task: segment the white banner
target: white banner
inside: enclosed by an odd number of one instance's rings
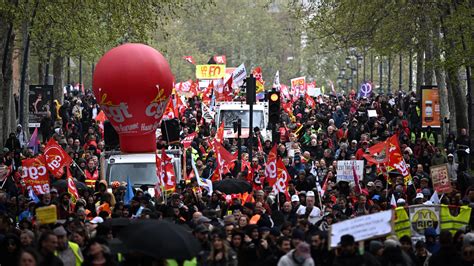
[[[341,181],[354,182],[353,165],[354,165],[356,172],[359,178],[359,181],[363,180],[364,162],[363,160],[341,160],[337,161],[337,182]]]
[[[243,63],[235,69],[232,74],[233,82],[235,84],[240,86],[243,81],[246,77],[247,73],[246,74],[246,69]]]
[[[331,248],[337,247],[340,244],[341,236],[348,234],[354,237],[355,241],[359,241],[383,236],[387,235],[393,232],[392,223],[392,210],[388,210],[386,211],[380,212],[368,215],[361,216],[331,225],[330,229],[330,233],[329,244]]]

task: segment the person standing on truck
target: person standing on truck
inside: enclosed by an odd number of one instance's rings
[[[99,172],[97,168],[93,158],[89,158],[87,164],[87,166],[85,170],[85,181],[86,185],[90,188],[95,189],[95,186],[96,182],[99,178]]]

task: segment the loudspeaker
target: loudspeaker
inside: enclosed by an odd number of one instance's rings
[[[161,131],[163,138],[163,140],[166,140],[168,144],[175,142],[179,142],[180,138],[179,133],[180,133],[179,122],[177,119],[171,119],[169,120],[163,120],[161,124]]]
[[[113,148],[119,146],[119,137],[117,133],[110,122],[108,121],[104,121],[104,140],[106,147]]]

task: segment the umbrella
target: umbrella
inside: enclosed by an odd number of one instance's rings
[[[213,190],[217,190],[222,192],[226,194],[236,194],[240,193],[251,192],[252,188],[251,184],[246,181],[238,179],[231,178],[227,178],[220,181],[217,181],[213,183]]]
[[[119,233],[118,237],[130,252],[137,252],[158,259],[169,259],[186,260],[194,258],[200,250],[200,243],[193,237],[191,233],[185,230],[182,226],[165,221],[151,220],[137,220],[126,227]]]
[[[67,180],[63,179],[59,179],[61,180],[57,180],[51,184],[53,185],[51,186],[58,188],[58,189],[62,189],[67,190],[68,187]],[[81,190],[86,190],[89,188],[83,183],[78,181],[74,181],[75,185],[76,185],[76,189]]]

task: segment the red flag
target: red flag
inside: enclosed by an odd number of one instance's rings
[[[183,56],[183,59],[189,63],[191,63],[191,64],[195,65],[195,61],[192,56]]]
[[[328,179],[330,178],[326,177],[323,184],[321,191],[321,197],[323,197],[325,193],[325,192],[327,189]]]
[[[232,95],[233,91],[232,87],[233,81],[233,77],[231,76],[224,85],[223,92],[225,102],[226,101],[232,101]]]
[[[353,174],[354,178],[355,188],[354,188],[356,193],[360,194],[361,193],[361,189],[359,181],[359,177],[356,172],[355,165],[355,164],[354,162],[352,166]]]
[[[95,120],[102,123],[107,120],[107,118],[104,112],[103,111],[102,109],[96,117]]]
[[[231,164],[236,158],[228,151],[221,145],[221,143],[214,141],[212,144],[214,148],[214,150],[216,154],[217,159],[218,167],[220,170],[221,174],[225,174],[229,172],[230,172]]]
[[[49,193],[50,189],[49,178],[47,171],[46,160],[44,155],[38,155],[37,157],[29,159],[24,159],[22,162],[22,177],[24,181],[27,191],[32,189],[36,195],[42,194]]]
[[[268,182],[271,187],[276,183],[277,179],[277,164],[276,166],[277,160],[277,145],[275,144],[269,154],[267,162],[265,168],[265,178]]]
[[[70,212],[72,213],[75,207],[77,200],[78,198],[79,200],[79,195],[77,189],[70,171],[70,167],[67,167],[67,178],[68,192],[70,195],[71,196],[70,201],[70,207],[71,205]]]
[[[173,101],[170,99],[169,99],[164,112],[163,115],[162,120],[168,120],[178,118],[178,113],[176,109],[176,108],[173,107]]]
[[[217,65],[218,64],[224,64],[225,66],[226,62],[226,56],[224,55],[217,55],[213,57],[213,58]]]
[[[288,191],[288,186],[290,178],[290,176],[282,160],[278,159],[276,163],[277,171],[277,181],[273,186],[273,191],[277,194],[281,192],[285,194],[287,200],[291,200]]]
[[[312,108],[310,109],[314,109],[316,105],[316,103],[312,97],[307,94],[305,94],[306,105],[310,107]]]
[[[367,153],[363,154],[363,157],[367,160],[369,164],[379,164],[384,163],[388,161],[387,149],[387,145],[386,142],[381,142],[379,143],[374,145],[368,148],[369,153]]]
[[[163,187],[165,191],[169,190],[174,191],[176,186],[176,175],[173,168],[172,159],[166,154],[165,149],[162,149],[161,159],[157,155],[156,158],[157,171],[158,181],[161,187]]]
[[[191,145],[194,139],[197,135],[197,134],[198,133],[194,132],[190,134],[184,138],[182,142],[184,149],[184,150],[188,149]]]
[[[71,158],[55,140],[52,137],[46,145],[44,153],[46,161],[47,168],[53,175],[57,177],[61,177],[64,173],[63,167],[68,166],[73,162]]]
[[[258,150],[259,152],[263,152],[263,148],[260,137],[257,137],[258,145]]]
[[[215,140],[219,142],[220,143],[222,143],[224,139],[224,121],[222,121],[220,126],[217,130],[215,138]]]

